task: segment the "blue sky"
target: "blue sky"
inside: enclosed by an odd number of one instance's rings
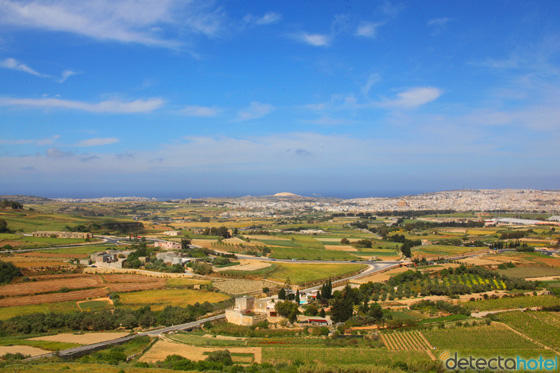
[[[264,195],[284,191],[307,195],[342,196],[378,196],[463,188],[514,188],[559,189],[560,173],[560,1],[197,1],[151,0],[29,1],[0,0],[0,194],[31,194],[54,197],[73,196],[137,195],[163,197]]]

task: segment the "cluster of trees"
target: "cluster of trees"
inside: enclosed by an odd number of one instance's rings
[[[14,278],[23,276],[20,270],[20,269],[11,263],[9,262],[0,261],[0,284],[3,284],[10,283]]]
[[[387,240],[390,241],[395,242],[402,243],[402,246],[400,248],[402,254],[407,257],[410,258],[412,255],[411,251],[412,247],[421,245],[421,240],[417,239],[418,240],[411,240],[407,239],[404,235],[401,235],[397,234],[392,236],[387,237]]]
[[[460,305],[456,305],[446,302],[442,301],[438,301],[434,302],[429,300],[424,300],[411,306],[411,309],[425,311],[430,310],[438,310],[443,311],[450,314],[460,314],[470,316],[470,311],[464,307]]]
[[[89,232],[103,229],[101,225],[96,223],[92,223],[88,225],[81,224],[74,227],[66,226],[64,227],[65,231],[74,232]]]
[[[212,304],[206,302],[202,304],[197,303],[186,307],[177,307],[167,306],[161,311],[152,311],[148,305],[136,310],[120,308],[95,312],[57,313],[37,313],[13,317],[4,321],[0,321],[0,335],[12,335],[49,332],[61,330],[72,330],[76,331],[93,330],[97,331],[104,330],[113,330],[120,327],[129,328],[141,327],[146,328],[160,325],[167,326],[190,322],[205,314],[216,309]]]
[[[503,240],[504,239],[519,239],[524,237],[531,233],[530,231],[515,231],[511,232],[507,232],[501,233],[499,238]]]
[[[9,208],[13,209],[20,210],[24,208],[23,204],[20,203],[16,201],[13,201],[5,199],[0,202],[0,208],[4,209]]]
[[[229,232],[228,228],[224,226],[218,228],[214,227],[210,228],[205,228],[203,232],[201,233],[204,235],[214,236],[218,236],[224,238],[231,238],[231,234]]]

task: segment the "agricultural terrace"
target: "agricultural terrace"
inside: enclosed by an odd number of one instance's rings
[[[431,345],[436,346],[435,355],[438,356],[447,351],[455,351],[462,356],[468,356],[493,357],[498,355],[505,356],[514,356],[519,355],[523,357],[546,356],[552,357],[556,355],[551,351],[547,351],[537,344],[512,331],[505,326],[497,323],[493,323],[486,325],[463,327],[434,328],[422,332]]]
[[[167,289],[163,290],[153,290],[124,293],[120,295],[121,302],[126,307],[134,309],[149,305],[153,311],[159,311],[169,305],[173,306],[184,307],[198,303],[202,303],[206,302],[213,303],[217,303],[231,298],[224,294],[209,291],[185,289]]]
[[[560,306],[560,298],[553,296],[542,295],[538,296],[528,296],[522,295],[513,297],[505,296],[497,299],[477,300],[464,303],[464,307],[472,311],[512,310],[513,309],[523,308],[546,307]]]
[[[254,278],[264,278],[276,281],[284,282],[289,278],[293,284],[303,284],[307,282],[313,282],[323,280],[330,278],[337,278],[346,275],[358,272],[368,266],[361,264],[324,264],[284,263],[276,262],[269,267],[253,271],[241,271],[231,270],[225,271],[222,273],[249,277]]]
[[[516,330],[543,344],[560,352],[560,314],[557,312],[530,311],[524,312],[508,312],[497,315],[498,320],[502,321]]]

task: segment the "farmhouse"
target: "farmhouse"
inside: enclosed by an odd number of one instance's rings
[[[154,244],[155,247],[159,247],[165,250],[180,250],[181,248],[181,243],[168,241],[158,241],[154,242]]]
[[[93,234],[86,232],[77,232],[55,231],[37,231],[32,233],[33,237],[45,237],[68,238],[80,238],[82,239],[93,238]]]
[[[179,236],[183,233],[180,231],[172,230],[174,231],[165,231],[164,234],[168,236]]]
[[[239,325],[247,326],[251,326],[266,320],[270,317],[275,317],[276,313],[274,307],[274,303],[265,299],[256,299],[253,297],[246,296],[235,299],[235,306],[231,309],[226,310],[226,318],[228,322]]]
[[[98,267],[121,268],[123,263],[132,251],[123,251],[111,250],[107,250],[102,252],[97,252],[90,255],[90,260],[91,264]]]

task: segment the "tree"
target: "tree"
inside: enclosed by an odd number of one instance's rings
[[[278,294],[278,298],[284,300],[286,299],[286,290],[283,288],[281,288]]]
[[[11,263],[2,261],[0,261],[0,284],[8,283],[12,281],[13,278],[22,276],[20,269]]]
[[[275,308],[279,315],[284,317],[288,319],[291,323],[294,323],[297,319],[297,315],[299,312],[299,308],[297,304],[289,301],[284,301],[282,302],[277,302],[275,306]]]
[[[350,241],[346,238],[342,238],[340,242],[341,244],[346,245],[350,243]]]
[[[322,308],[319,313],[319,316],[324,318],[325,316],[326,318],[326,313],[324,309]]]
[[[295,301],[298,306],[300,303],[300,296],[299,289],[297,289],[296,292]]]
[[[7,223],[4,219],[0,219],[0,233],[8,233],[10,232],[8,228],[7,227]]]
[[[344,322],[353,316],[353,303],[349,297],[343,297],[339,298],[333,299],[331,309],[331,316],[332,320],[336,323],[340,322]]]
[[[181,248],[182,250],[186,250],[190,248],[191,240],[191,239],[187,237],[183,237],[181,240]]]

